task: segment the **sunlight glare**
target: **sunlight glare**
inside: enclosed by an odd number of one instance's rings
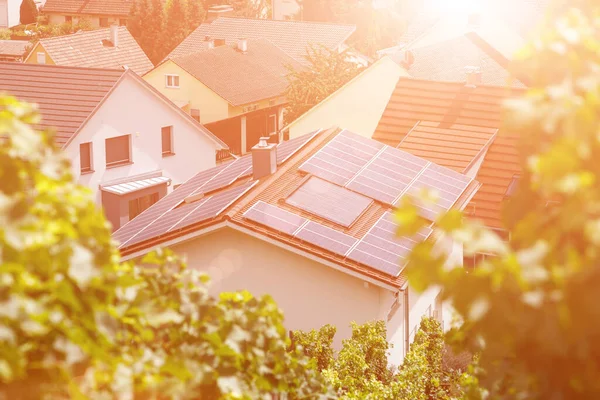
[[[428,0],[427,3],[429,3],[429,7],[432,11],[439,12],[449,15],[464,16],[472,13],[476,13],[481,11],[481,0]]]

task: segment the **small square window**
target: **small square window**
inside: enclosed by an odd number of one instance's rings
[[[165,75],[166,79],[166,87],[169,88],[179,88],[179,76],[177,75]]]
[[[200,122],[200,110],[198,109],[191,109],[190,112],[191,116],[197,121]]]
[[[171,126],[165,126],[167,127],[162,127],[161,131],[162,141],[162,154],[163,156],[172,155],[174,154],[173,147],[173,127]]]
[[[65,16],[65,22],[68,23],[72,23],[72,16]]]
[[[36,57],[37,55],[37,63],[40,64],[45,64],[46,62],[46,56],[44,52],[37,52]]]
[[[107,27],[109,26],[109,22],[107,17],[100,17],[99,19],[99,23],[100,27]]]
[[[92,149],[92,142],[80,143],[80,169],[81,173],[86,173],[93,172]]]
[[[105,142],[106,146],[106,166],[109,167],[117,166],[131,163],[131,139],[130,135],[121,136],[108,139],[107,138]]]

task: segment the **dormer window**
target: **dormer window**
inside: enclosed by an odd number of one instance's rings
[[[46,56],[44,52],[37,52],[36,56],[37,58],[37,63],[40,64],[45,64],[46,62]]]
[[[177,75],[171,74],[167,74],[166,76],[165,74],[166,82],[166,87],[169,88],[179,88],[179,76]]]

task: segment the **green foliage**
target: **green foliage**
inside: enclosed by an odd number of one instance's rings
[[[233,5],[234,13],[237,16],[249,18],[267,19],[271,17],[271,0],[227,0],[227,4]]]
[[[20,24],[31,24],[36,22],[38,15],[38,11],[36,6],[33,0],[23,0],[20,6]]]
[[[166,14],[165,33],[169,33],[164,38],[164,49],[165,55],[169,53],[180,43],[184,40],[188,33],[188,22],[186,19],[186,2],[183,0],[171,0],[166,10]]]
[[[291,348],[295,348],[297,346],[301,346],[305,355],[315,360],[319,371],[329,368],[330,365],[334,358],[333,341],[336,332],[336,328],[330,325],[326,325],[318,330],[311,330],[310,332],[296,331],[292,332],[291,338],[292,342]]]
[[[10,29],[0,29],[0,40],[10,40],[12,34]]]
[[[53,146],[53,134],[32,129],[40,119],[34,109],[9,97],[0,98],[0,154],[0,398],[21,400],[110,398],[115,399],[147,398],[166,399],[262,399],[284,392],[290,398],[317,398],[327,391],[311,361],[298,351],[289,351],[290,342],[285,333],[282,314],[270,297],[258,299],[245,292],[223,294],[217,299],[209,296],[206,285],[207,277],[186,266],[168,250],[149,254],[137,265],[122,262],[111,240],[110,227],[92,200],[88,189],[74,184],[65,155]]]
[[[308,67],[297,70],[291,69],[288,78],[290,84],[285,94],[288,101],[288,106],[285,116],[286,123],[290,123],[330,95],[362,71],[362,67],[348,60],[348,52],[339,53],[335,50],[331,50],[323,46],[311,46],[307,51],[306,59],[310,63]]]
[[[199,0],[188,0],[187,22],[188,26],[188,32],[191,33],[201,24],[205,17],[205,11],[202,2]]]
[[[467,273],[459,266],[444,267],[445,258],[433,253],[430,242],[416,247],[408,268],[411,284],[422,289],[432,285],[441,285],[444,298],[450,300],[463,321],[461,326],[452,330],[449,337],[457,347],[481,356],[465,381],[467,398],[512,399],[586,399],[600,398],[600,308],[596,291],[600,284],[599,221],[600,199],[599,182],[600,82],[600,8],[597,1],[571,1],[563,16],[550,19],[537,39],[520,53],[520,72],[531,78],[531,88],[525,96],[507,102],[507,129],[519,133],[519,155],[522,171],[517,192],[505,205],[504,224],[511,233],[511,242],[506,244],[496,235],[475,222],[453,218],[446,220],[442,230],[465,246],[465,253],[486,252],[497,256],[478,265],[472,273]]]

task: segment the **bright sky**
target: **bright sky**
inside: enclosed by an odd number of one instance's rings
[[[426,3],[428,8],[429,8],[433,11],[441,11],[445,13],[459,15],[465,15],[474,12],[481,11],[481,0],[427,0]]]

